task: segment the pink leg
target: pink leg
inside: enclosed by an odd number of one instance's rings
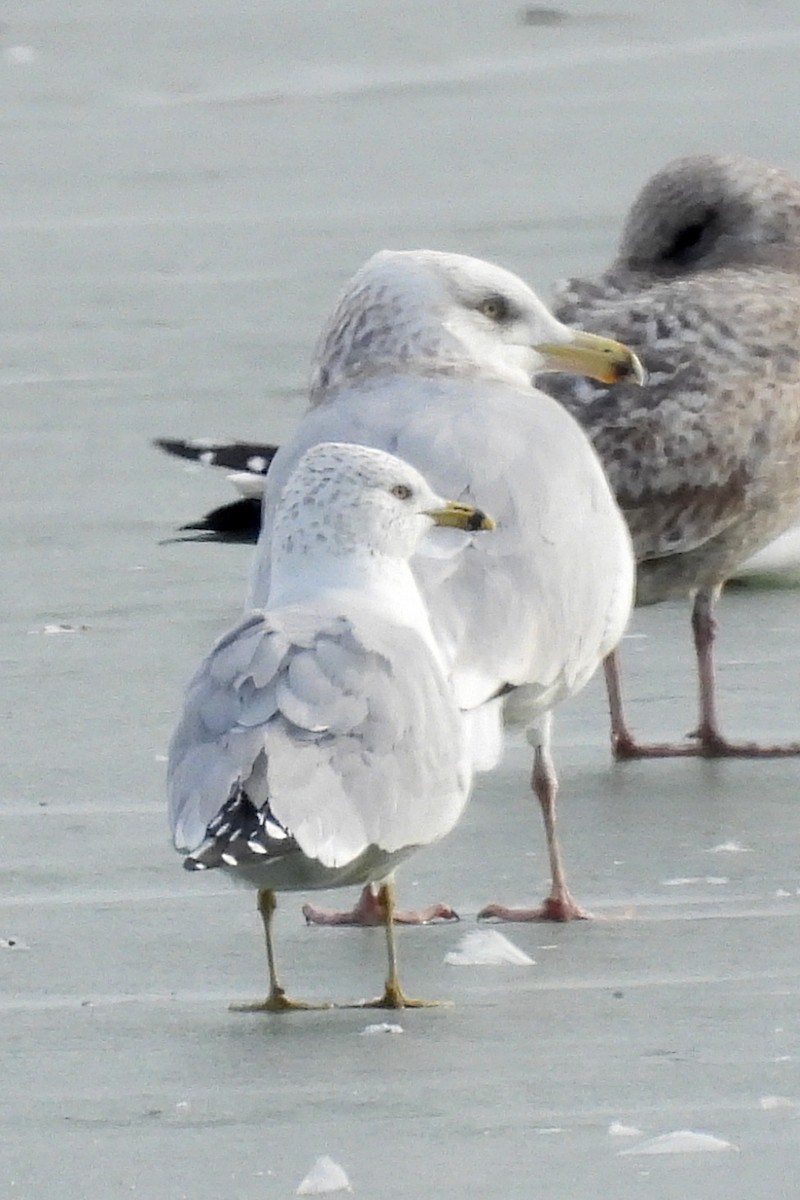
[[[627,725],[624,712],[618,651],[615,647],[604,660],[603,664],[610,715],[610,732],[612,755],[617,760],[635,757],[637,748],[636,742]]]
[[[699,694],[699,725],[689,736],[693,740],[688,743],[639,744],[630,733],[624,720],[619,677],[618,659],[615,651],[604,663],[611,718],[612,751],[616,759],[667,757],[784,757],[800,755],[800,743],[764,746],[754,742],[731,742],[720,733],[716,707],[716,689],[713,653],[717,624],[713,611],[721,591],[721,586],[699,589],[694,601],[691,620],[697,667]]]
[[[386,916],[380,893],[374,891],[372,885],[367,885],[362,891],[356,905],[350,911],[325,910],[317,908],[309,904],[304,905],[302,911],[307,924],[358,926],[368,927],[386,925]],[[434,904],[420,911],[401,912],[394,910],[393,923],[410,925],[426,924],[436,920],[459,920],[458,914],[451,908],[443,904]]]
[[[575,903],[567,887],[556,827],[556,803],[558,784],[550,750],[551,718],[549,713],[540,723],[535,746],[531,786],[539,801],[542,811],[547,841],[552,883],[550,893],[541,906],[531,909],[516,909],[497,904],[488,905],[478,915],[478,919],[493,918],[506,921],[525,922],[548,920],[565,922],[576,919],[586,919],[591,915]]]

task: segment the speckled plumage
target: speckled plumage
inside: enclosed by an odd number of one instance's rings
[[[563,402],[588,432],[602,460],[631,531],[638,563],[638,601],[647,604],[700,589],[713,593],[751,556],[800,518],[800,183],[785,172],[743,158],[706,155],[673,161],[648,182],[627,216],[617,259],[598,280],[571,280],[558,291],[556,309],[560,318],[624,341],[637,351],[649,373],[647,386],[635,389],[623,384],[613,389],[565,376],[544,376],[539,385]]]
[[[546,307],[521,279],[497,265],[473,258],[431,250],[408,252],[381,251],[370,258],[345,287],[320,336],[314,353],[310,384],[310,407],[323,402],[333,388],[388,372],[451,376],[497,381],[528,387],[532,372],[546,366],[525,336],[536,322],[542,339],[563,340],[568,331],[561,330]],[[500,339],[498,323],[481,315],[481,305],[496,295],[507,307],[507,316],[499,323],[506,335]]]
[[[254,870],[263,887],[328,887],[340,867],[351,880],[354,863],[372,847],[392,856],[441,837],[453,825],[466,799],[470,775],[456,708],[408,562],[441,501],[417,472],[394,457],[362,446],[325,444],[309,449],[290,475],[277,506],[272,547],[272,580],[262,609],[248,613],[203,661],[187,692],[182,718],[171,743],[168,770],[171,825],[177,848],[196,854],[208,838],[215,850],[203,865],[229,866],[249,883]],[[217,817],[243,794],[268,821],[261,823],[263,846],[244,864],[223,860],[231,830],[217,827]],[[397,499],[392,486],[408,488],[410,500]]]

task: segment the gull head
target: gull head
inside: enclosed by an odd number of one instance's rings
[[[494,529],[494,522],[480,510],[461,502],[447,501],[437,495],[418,471],[399,458],[377,449],[346,443],[322,443],[305,452],[283,489],[273,523],[273,554],[307,557],[381,556],[407,560],[412,556],[421,538],[435,526],[453,527],[471,532]]]
[[[705,155],[683,157],[672,161],[650,178],[633,204],[624,224],[619,253],[612,270],[641,271],[666,277],[715,268],[740,265],[772,265],[796,270],[800,265],[800,182],[784,171],[742,156]]]
[[[577,332],[559,322],[521,279],[499,266],[463,255],[427,250],[383,251],[371,257],[346,286],[318,343],[311,383],[312,403],[321,401],[326,390],[365,375],[386,372],[478,376],[529,388],[533,375],[547,370],[574,371],[612,382],[622,379],[640,380],[641,367],[630,350],[611,340]]]

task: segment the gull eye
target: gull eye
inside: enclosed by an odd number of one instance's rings
[[[715,238],[718,232],[719,214],[713,209],[708,208],[698,220],[685,225],[676,232],[671,242],[660,255],[661,261],[678,265],[689,265],[710,248],[709,243],[710,238]]]
[[[412,489],[408,486],[404,484],[398,484],[391,488],[391,494],[401,500],[406,500],[410,498],[412,494]]]
[[[477,309],[485,316],[498,323],[508,320],[511,315],[511,307],[508,300],[503,295],[496,294],[487,297],[480,302]]]

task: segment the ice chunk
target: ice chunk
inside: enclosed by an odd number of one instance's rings
[[[686,1130],[678,1130],[658,1136],[627,1149],[618,1152],[618,1156],[668,1154],[679,1153],[702,1153],[732,1151],[738,1152],[739,1148],[733,1144],[711,1134]]]
[[[402,1034],[404,1031],[402,1025],[385,1022],[369,1024],[361,1031],[361,1035],[390,1034]]]
[[[456,949],[447,953],[444,959],[445,964],[466,966],[485,965],[534,965],[534,960],[516,946],[502,934],[495,930],[477,930],[465,934]]]
[[[732,840],[715,845],[706,852],[718,854],[725,853],[737,854],[744,853],[752,853],[751,849],[745,847],[737,841]]]
[[[29,946],[24,941],[17,937],[13,936],[7,938],[0,938],[0,949],[21,950],[28,950]]]
[[[720,886],[730,883],[729,877],[715,876],[708,876],[702,877],[678,877],[665,880],[662,881],[662,886],[674,887],[687,886],[699,884],[704,882],[710,885]]]
[[[316,1195],[341,1191],[353,1191],[346,1173],[342,1167],[327,1155],[320,1156],[297,1188],[296,1195]]]
[[[643,1136],[643,1132],[640,1128],[633,1126],[629,1126],[619,1122],[613,1122],[609,1125],[608,1132],[608,1136],[619,1137],[639,1137]]]
[[[769,1095],[763,1096],[759,1099],[759,1108],[765,1111],[795,1109],[800,1106],[797,1101],[785,1096]]]
[[[6,47],[3,51],[3,58],[8,63],[16,65],[29,64],[35,62],[38,57],[38,53],[34,47],[27,45],[14,45]]]

